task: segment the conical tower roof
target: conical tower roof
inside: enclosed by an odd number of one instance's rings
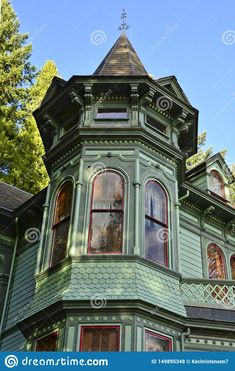
[[[125,33],[122,33],[106,56],[96,70],[93,75],[125,76],[132,75],[137,76],[144,76],[148,75],[148,74],[139,58],[127,37]]]

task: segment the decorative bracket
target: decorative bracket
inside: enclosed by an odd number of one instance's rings
[[[85,115],[84,126],[90,126],[90,125],[92,118],[92,105],[93,101],[92,88],[93,84],[84,84],[85,90],[84,98],[85,100]]]
[[[138,116],[138,100],[139,96],[138,91],[138,84],[131,84],[131,92],[130,96],[131,100],[132,118],[131,126],[138,126],[138,121],[139,123]]]
[[[235,236],[235,218],[231,219],[227,224],[225,230],[225,237],[228,242],[228,234],[231,234],[234,238]]]
[[[148,92],[144,97],[143,102],[143,106],[147,106],[151,104],[153,101],[154,96],[155,92],[155,90],[151,87],[150,87]]]
[[[69,96],[71,100],[72,103],[75,104],[80,104],[78,105],[82,106],[81,100],[80,99],[76,92],[72,91],[69,93]]]
[[[201,227],[204,231],[205,229],[205,221],[206,217],[210,216],[211,214],[212,216],[215,210],[215,207],[211,205],[212,206],[210,206],[206,209],[204,211],[201,218]]]

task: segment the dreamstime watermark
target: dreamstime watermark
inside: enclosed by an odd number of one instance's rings
[[[169,241],[170,239],[171,238],[169,229],[163,227],[159,229],[158,230],[156,234],[156,238],[158,242],[165,243]]]
[[[14,367],[18,366],[18,358],[14,355],[10,355],[6,356],[6,357],[4,362],[6,367],[10,368],[14,368]]]
[[[32,34],[29,39],[29,41],[33,41],[34,40],[44,31],[47,26],[47,24],[44,24],[40,26],[35,28],[33,33]]]
[[[234,92],[231,97],[230,100],[227,101],[222,108],[218,113],[218,115],[222,114],[228,109],[235,103],[235,92]]]
[[[92,43],[93,44],[97,46],[101,45],[105,43],[107,39],[107,36],[105,32],[101,30],[96,30],[92,32],[90,36],[90,40]]]
[[[20,318],[24,317],[24,314],[25,316],[27,312],[31,305],[31,303],[26,304],[24,307],[23,307],[19,309],[18,313],[19,314],[14,317],[14,321],[18,321]]]
[[[107,168],[105,164],[101,162],[96,162],[90,166],[90,169],[92,173],[97,173],[95,172],[103,171],[103,173],[106,169]]]
[[[178,27],[178,24],[175,24],[167,28],[166,32],[162,35],[160,39],[158,40],[157,41],[151,48],[151,50],[155,50],[154,49],[159,47],[173,34]]]
[[[27,242],[32,243],[39,242],[40,240],[40,235],[41,233],[39,229],[37,228],[31,227],[33,228],[28,228],[25,232],[25,233],[24,237]]]
[[[172,108],[173,104],[172,100],[168,97],[166,96],[162,96],[157,99],[156,104],[157,108],[161,110],[162,111],[166,111]]]
[[[234,44],[235,42],[235,30],[226,30],[222,35],[222,40],[224,44],[230,46]]]
[[[100,95],[101,95],[100,97],[94,105],[93,107],[93,111],[95,111],[97,107],[105,101],[107,97],[111,95],[112,93],[112,89],[109,89],[108,91],[104,93],[103,91]]]
[[[96,293],[98,294],[93,295],[90,301],[91,307],[95,309],[100,309],[105,308],[107,304],[107,301],[106,296],[105,298],[103,294]]]

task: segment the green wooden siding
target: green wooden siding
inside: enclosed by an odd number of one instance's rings
[[[1,347],[1,351],[22,351],[26,350],[26,339],[17,327],[15,327],[13,332],[4,338],[2,340]]]
[[[28,249],[23,252],[16,258],[15,267],[13,278],[10,290],[9,298],[9,302],[8,309],[6,315],[5,329],[9,328],[22,319],[26,314],[34,297],[35,283],[34,277],[36,264],[37,253],[38,245],[31,245]]]
[[[182,273],[183,277],[199,278],[203,278],[202,260],[201,249],[201,240],[199,235],[190,231],[185,228],[181,227],[180,230],[180,249],[181,265]]]
[[[203,175],[196,177],[191,180],[191,183],[199,189],[205,191],[207,190],[208,186],[207,181],[207,177],[205,173]]]

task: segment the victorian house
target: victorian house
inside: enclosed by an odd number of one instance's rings
[[[235,351],[235,210],[230,203],[229,184],[234,180],[231,172],[221,155],[217,154],[189,171],[186,170],[186,160],[197,152],[198,112],[191,104],[174,76],[163,77],[156,80],[149,76],[126,35],[123,32],[94,73],[88,76],[72,76],[68,81],[55,77],[40,106],[34,114],[45,148],[44,160],[50,179],[48,187],[35,196],[1,182],[0,193],[0,350],[5,351],[25,350],[92,351]]]

